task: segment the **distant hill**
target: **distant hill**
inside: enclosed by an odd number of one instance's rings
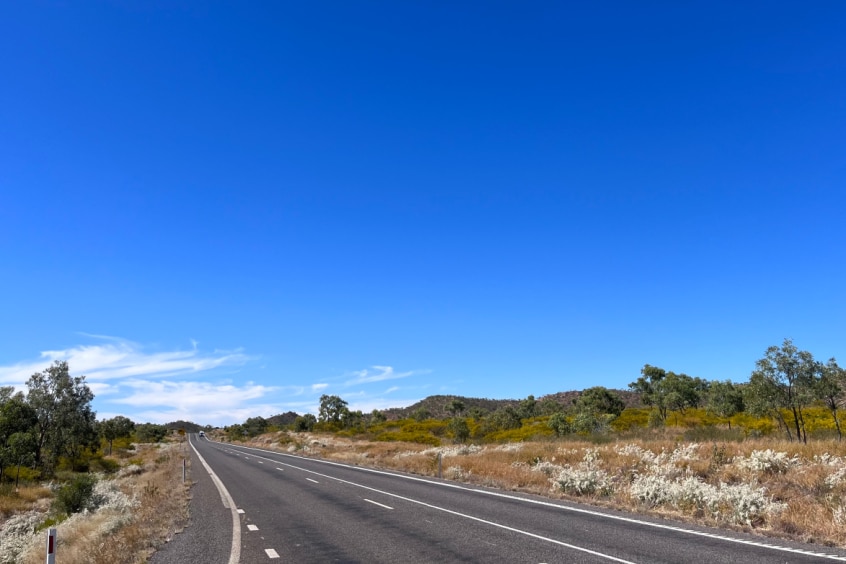
[[[271,425],[279,427],[283,427],[292,424],[296,419],[299,415],[294,412],[290,411],[285,413],[272,416],[267,418],[267,422]]]
[[[428,411],[429,417],[443,419],[452,416],[445,408],[452,400],[461,400],[465,405],[465,415],[475,408],[481,409],[483,413],[490,413],[507,406],[518,407],[523,399],[497,399],[479,398],[451,395],[432,395],[405,408],[389,408],[380,411],[390,420],[410,418],[421,409]],[[572,406],[574,401],[581,395],[582,391],[565,391],[535,398],[538,403],[548,398],[557,402],[566,408]],[[626,390],[610,390],[621,397],[627,408],[643,407],[639,393]],[[290,411],[285,413],[275,415],[267,418],[267,422],[271,425],[282,427],[292,424],[300,414]],[[196,425],[192,423],[178,422],[169,425]],[[186,431],[195,432],[185,426]]]
[[[636,408],[645,407],[642,402],[640,393],[628,390],[610,389],[610,391],[618,395],[622,400],[626,408]],[[560,392],[548,395],[538,399],[538,401],[547,398],[551,398],[568,407],[572,405],[575,400],[581,395],[582,391],[569,391],[565,392]]]
[[[166,423],[165,426],[168,430],[177,430],[184,429],[188,433],[194,433],[198,432],[201,428],[201,426],[195,423],[187,421],[179,420],[170,423]]]
[[[465,405],[465,414],[475,408],[481,409],[486,414],[508,406],[517,407],[524,398],[518,399],[501,399],[475,398],[451,395],[434,395],[426,398],[410,406],[403,408],[391,408],[382,410],[388,419],[402,419],[412,417],[414,413],[422,408],[429,412],[430,416],[436,418],[446,418],[452,416],[445,408],[452,400],[461,400]],[[548,398],[552,399],[565,407],[570,407],[577,398],[581,395],[581,391],[566,391],[535,398],[538,403]],[[626,407],[643,407],[639,393],[626,390],[610,390],[620,396]]]

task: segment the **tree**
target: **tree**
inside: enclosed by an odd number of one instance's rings
[[[37,422],[35,411],[26,401],[22,393],[11,395],[12,387],[0,388],[0,480],[2,480],[4,468],[16,464],[29,463],[35,459],[35,438],[33,432]]]
[[[163,425],[150,423],[136,424],[135,433],[136,440],[140,443],[157,443],[163,440],[167,433],[167,428]]]
[[[541,400],[539,407],[540,415],[546,415],[550,416],[557,413],[561,413],[565,410],[565,406],[552,397],[548,396]]]
[[[373,409],[371,413],[370,418],[371,423],[377,424],[384,422],[388,419],[387,418],[384,413],[377,409]]]
[[[313,430],[314,426],[317,422],[316,417],[312,414],[308,413],[304,415],[297,417],[294,422],[294,430],[297,432],[309,432]]]
[[[585,389],[574,402],[575,412],[571,425],[572,429],[579,433],[599,433],[607,431],[611,422],[620,415],[625,407],[624,403],[618,395],[601,386]]]
[[[347,402],[336,395],[327,395],[323,394],[320,399],[320,404],[318,418],[321,422],[328,422],[339,423],[342,419],[347,411]]]
[[[260,416],[256,416],[247,419],[242,425],[243,429],[249,437],[255,437],[265,432],[269,426],[268,420]]]
[[[419,422],[421,422],[427,419],[431,418],[431,412],[426,408],[421,406],[412,413],[412,418]]]
[[[583,391],[575,401],[575,405],[578,411],[587,411],[597,414],[610,414],[617,418],[625,408],[625,404],[619,395],[601,386],[596,386]]]
[[[789,440],[793,440],[795,432],[796,439],[807,442],[803,410],[817,397],[818,391],[817,381],[821,378],[822,365],[814,360],[812,354],[806,351],[799,351],[790,339],[785,339],[781,347],[772,346],[767,349],[764,358],[758,360],[747,387],[745,399],[748,411],[754,415],[762,416],[767,415],[775,418],[786,433]],[[782,411],[787,411],[791,417],[789,422]]]
[[[522,423],[519,412],[512,406],[505,406],[505,407],[498,409],[490,415],[488,417],[488,425],[494,430],[498,430],[519,429],[522,425]]]
[[[345,428],[352,429],[356,428],[361,429],[363,428],[364,418],[364,413],[360,410],[354,410],[354,411],[345,408],[342,417],[342,423]]]
[[[737,387],[730,381],[715,381],[710,384],[709,391],[707,395],[706,406],[707,411],[719,417],[727,420],[729,429],[731,429],[731,417],[744,410],[743,395],[741,389]]]
[[[551,415],[547,423],[548,426],[555,431],[556,435],[560,437],[570,433],[572,429],[569,421],[564,413],[559,411]]]
[[[453,436],[454,440],[459,443],[465,443],[470,436],[470,430],[468,425],[466,419],[459,417],[454,417],[449,421],[448,427]]]
[[[646,364],[641,371],[641,377],[629,385],[630,389],[641,394],[641,399],[645,405],[654,406],[662,422],[666,421],[668,411],[679,411],[683,413],[687,407],[695,407],[699,405],[708,385],[706,381],[699,378],[694,378],[684,374],[679,374]]]
[[[85,376],[70,377],[68,363],[62,361],[56,361],[42,373],[34,373],[27,382],[28,389],[27,401],[35,411],[37,419],[36,432],[36,463],[46,470],[51,471],[60,455],[65,454],[70,458],[72,466],[84,448],[93,445],[97,437],[94,429],[95,417],[91,405],[94,395],[85,383]]]
[[[832,416],[838,436],[838,440],[842,441],[842,433],[839,412],[839,407],[846,402],[846,369],[839,367],[835,359],[831,358],[822,368],[820,377],[817,383],[817,395],[823,402],[829,410]]]
[[[533,395],[529,395],[526,399],[521,401],[519,410],[521,418],[531,418],[537,416],[537,401]]]
[[[112,455],[112,445],[114,440],[120,438],[126,438],[131,436],[135,430],[135,423],[128,418],[123,416],[118,416],[101,422],[99,427],[101,436],[108,442],[109,448],[108,454]]]
[[[454,416],[460,416],[464,411],[466,407],[465,403],[461,400],[456,398],[452,398],[445,406],[445,410]]]

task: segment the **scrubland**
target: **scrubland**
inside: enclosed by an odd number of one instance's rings
[[[472,484],[531,493],[701,524],[831,546],[846,547],[846,444],[822,439],[805,444],[768,438],[737,441],[692,442],[664,433],[645,438],[593,441],[567,438],[480,445],[466,444],[433,446],[416,443],[363,440],[331,434],[280,432],[257,437],[252,443],[257,446],[314,457],[437,477],[440,454],[443,478]]]
[[[60,475],[53,482],[42,485],[24,485],[16,492],[13,485],[4,485],[0,497],[0,564],[39,564],[45,561],[46,528],[57,527],[57,561],[64,563],[106,564],[146,562],[152,552],[184,527],[187,522],[188,485],[182,483],[182,461],[187,455],[184,443],[140,444],[118,456],[107,458],[113,462],[104,466],[111,471],[91,474]],[[81,475],[93,486],[82,496],[75,489]],[[68,514],[66,504],[79,502],[81,510]]]

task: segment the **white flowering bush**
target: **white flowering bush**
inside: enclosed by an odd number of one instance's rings
[[[729,485],[722,483],[718,486],[711,485],[698,478],[691,476],[685,478],[671,480],[659,475],[643,475],[636,478],[630,486],[630,496],[653,507],[667,505],[683,510],[696,509],[705,511],[716,518],[739,524],[751,524],[767,515],[782,511],[786,506],[773,500],[767,496],[764,488],[756,488],[748,484]]]
[[[119,470],[116,476],[118,478],[123,478],[129,476],[133,476],[138,475],[144,472],[144,467],[139,464],[134,463],[128,465],[124,467]]]
[[[113,481],[101,480],[95,484],[93,493],[89,500],[87,509],[90,511],[105,510],[113,510],[127,513],[139,505],[136,498],[131,498],[122,492]]]
[[[784,452],[777,452],[771,449],[764,450],[755,450],[747,457],[738,457],[733,461],[738,468],[758,473],[764,473],[773,474],[786,472],[788,469],[799,464],[800,460],[798,455],[790,457]]]
[[[553,481],[554,487],[560,489],[565,492],[578,495],[589,495],[594,494],[607,495],[611,495],[614,490],[612,480],[604,470],[596,469],[574,468],[567,466],[562,469]]]
[[[13,516],[6,520],[0,530],[0,563],[5,564],[14,564],[18,561],[18,557],[29,545],[33,539],[37,528],[44,519],[44,514],[33,511]]]
[[[552,480],[554,488],[560,489],[565,492],[577,495],[611,495],[614,490],[614,485],[612,480],[605,470],[599,467],[600,458],[598,449],[587,449],[581,463],[575,468],[569,465],[561,467],[556,477]]]
[[[826,466],[837,467],[846,466],[846,460],[843,458],[838,456],[834,456],[828,453],[825,453],[821,455],[813,455],[813,462],[817,464],[822,466]]]
[[[825,482],[826,486],[833,489],[846,481],[846,466],[842,466],[833,473],[826,477]]]
[[[552,476],[558,474],[565,468],[561,466],[548,461],[541,461],[531,467],[531,471],[542,473],[547,476]]]

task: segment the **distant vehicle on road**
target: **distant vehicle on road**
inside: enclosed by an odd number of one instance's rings
[[[205,435],[204,431],[200,430],[199,433],[199,437],[205,437]]]

